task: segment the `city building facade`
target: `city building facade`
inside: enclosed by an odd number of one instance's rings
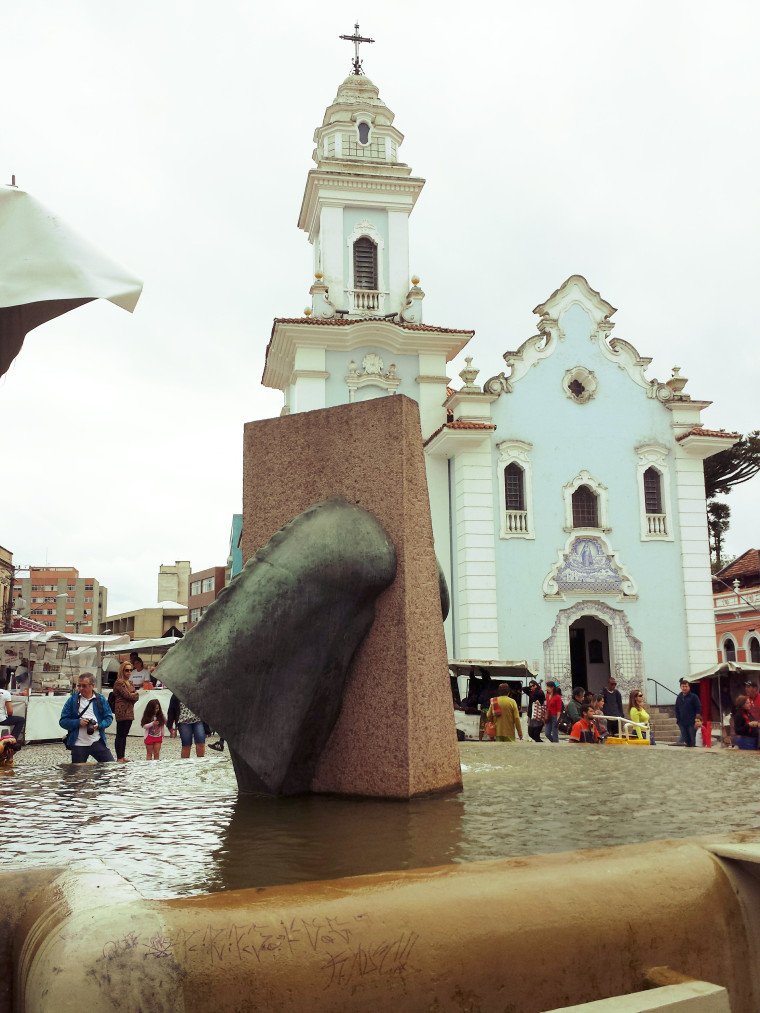
[[[218,566],[195,572],[190,575],[187,630],[197,623],[225,585],[226,581],[226,567]]]
[[[102,634],[128,634],[131,640],[154,639],[174,635],[182,635],[187,619],[187,606],[179,602],[158,602],[158,605],[106,616],[100,623],[98,632]]]
[[[187,606],[189,593],[189,580],[192,567],[190,561],[175,561],[175,564],[161,564],[159,569],[158,580],[157,600],[178,602]]]
[[[16,572],[13,585],[14,609],[24,614],[48,629],[68,633],[95,633],[107,611],[107,588],[93,577],[80,577],[77,569],[73,567],[34,567]],[[26,603],[23,610],[16,606],[21,598]]]
[[[718,660],[722,662],[745,662],[760,663],[760,549],[749,549],[714,575],[713,580],[713,589]]]
[[[627,341],[612,336],[614,308],[579,275],[571,276],[537,308],[537,334],[503,356],[506,366],[478,386],[479,371],[467,357],[457,390],[449,386],[448,365],[470,342],[474,332],[423,323],[423,292],[416,274],[409,279],[409,218],[425,182],[397,159],[403,139],[374,84],[361,74],[344,80],[315,133],[314,168],[308,174],[299,221],[314,249],[314,280],[303,318],[275,318],[261,382],[283,392],[283,414],[404,393],[419,403],[436,552],[450,588],[453,607],[445,626],[450,659],[527,659],[546,677],[596,690],[613,674],[623,694],[653,678],[669,686],[714,662],[715,642],[702,460],[734,444],[738,435],[704,428],[700,414],[711,402],[692,399],[677,366],[666,383],[646,376],[649,360]]]

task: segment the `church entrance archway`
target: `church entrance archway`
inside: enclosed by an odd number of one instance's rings
[[[644,676],[641,643],[634,635],[625,612],[598,601],[582,600],[558,612],[549,637],[543,642],[545,679],[556,678],[566,693],[574,685],[583,685],[592,690],[599,688],[611,673],[618,681],[618,688],[625,700],[633,688],[644,686]],[[580,672],[580,633],[573,633],[575,665],[571,653],[571,628],[583,632],[586,683],[574,680],[574,673]],[[589,661],[590,656],[602,661]]]
[[[600,693],[611,673],[608,626],[594,615],[583,615],[573,621],[568,628],[571,677],[572,686],[579,686],[596,693]]]

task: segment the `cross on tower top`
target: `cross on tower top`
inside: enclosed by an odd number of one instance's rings
[[[362,67],[362,61],[359,55],[359,47],[360,43],[374,43],[375,39],[361,36],[359,23],[357,22],[354,27],[354,35],[343,35],[339,36],[340,39],[353,42],[355,49],[355,55],[352,61],[353,75],[359,75],[363,74]]]

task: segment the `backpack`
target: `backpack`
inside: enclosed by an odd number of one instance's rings
[[[571,718],[568,713],[567,709],[564,705],[558,719],[558,730],[564,734],[569,734],[572,729],[573,723]]]
[[[107,699],[108,705],[113,713],[115,706],[115,693],[112,689]]]

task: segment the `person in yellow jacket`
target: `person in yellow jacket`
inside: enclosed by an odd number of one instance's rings
[[[629,703],[629,716],[632,721],[642,724],[649,724],[649,715],[643,707],[644,700],[642,691],[635,690],[630,694]],[[641,728],[637,727],[635,733],[637,738],[649,737],[649,732],[645,737]]]
[[[492,721],[496,729],[495,741],[502,741],[515,742],[515,731],[522,742],[523,735],[518,705],[509,694],[509,686],[501,683],[498,687],[498,697],[492,698],[487,714],[487,720]]]

